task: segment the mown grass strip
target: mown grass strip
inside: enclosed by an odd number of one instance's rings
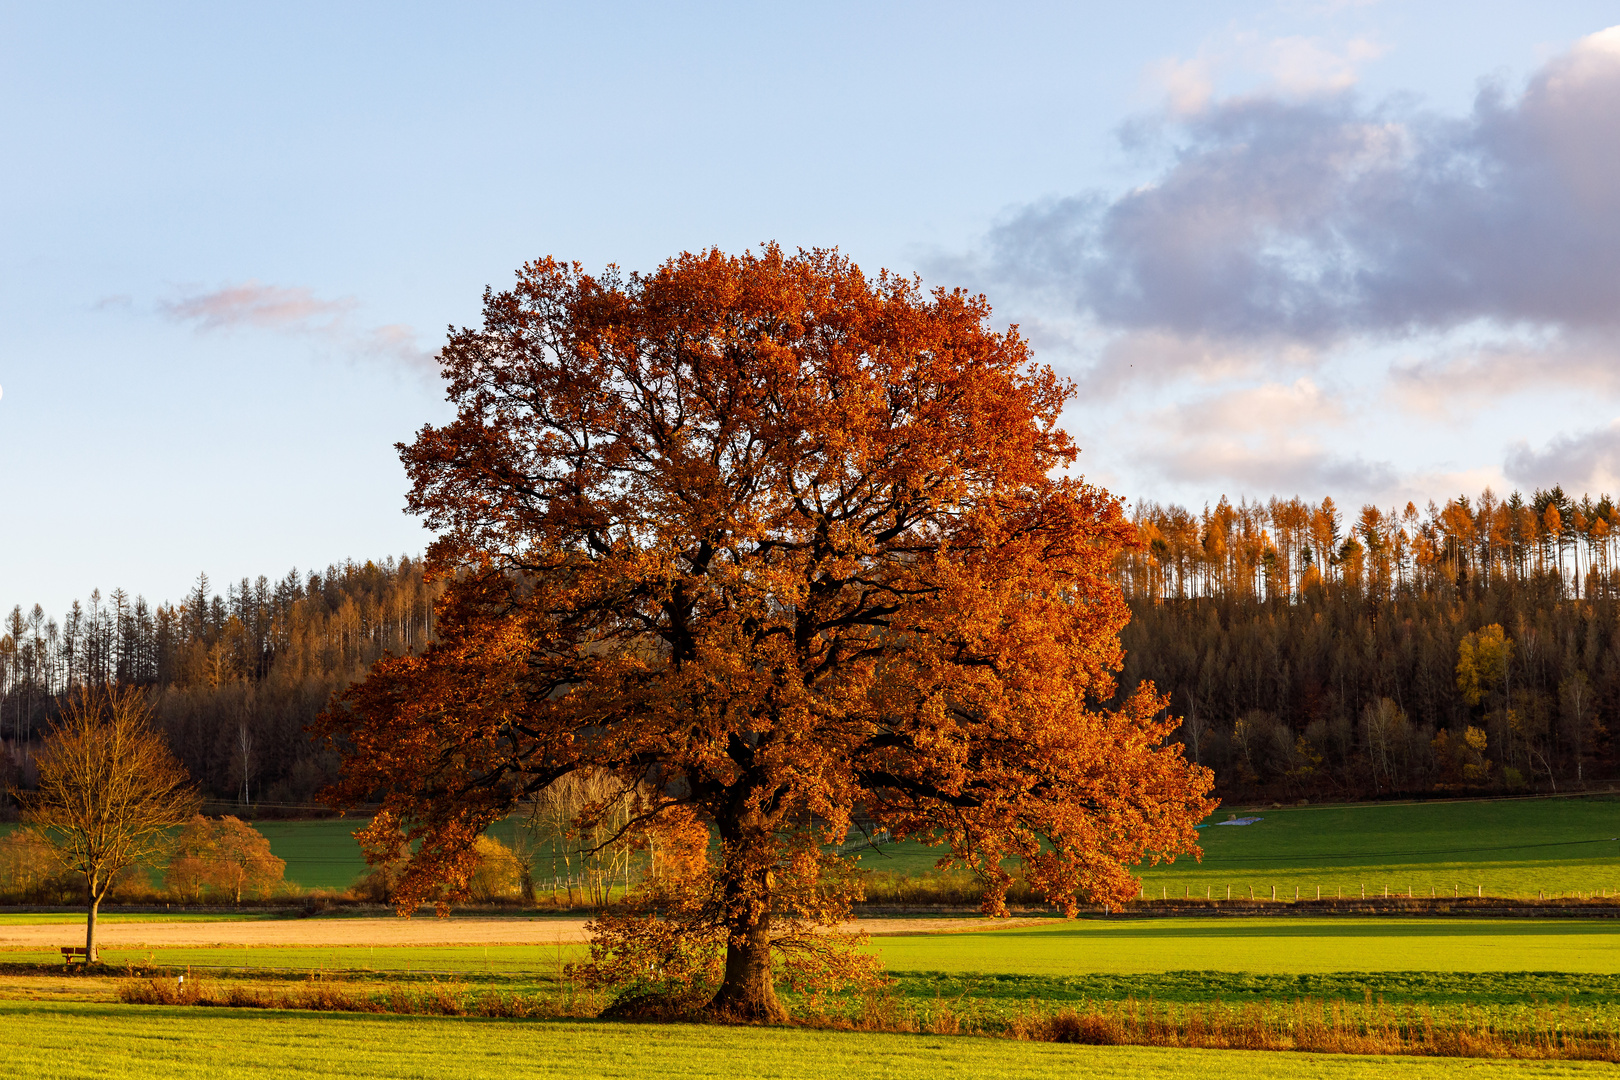
[[[1214,918],[1164,919],[1078,919],[1025,928],[958,934],[873,939],[872,946],[889,969],[1032,975],[1070,975],[1205,970],[1268,974],[1349,971],[1552,971],[1620,973],[1620,923],[1610,920],[1525,920],[1441,918]]]
[[[1105,1080],[1232,1075],[1251,1080],[1278,1080],[1306,1076],[1337,1080],[1373,1075],[1398,1080],[1438,1080],[1455,1075],[1456,1060],[1065,1045],[979,1038],[677,1025],[552,1022],[269,1012],[243,1010],[0,1002],[0,1027],[8,1034],[8,1069],[43,1080],[164,1076],[176,1080],[249,1080],[296,1075],[314,1080],[543,1078],[588,1076],[602,1080],[715,1077],[880,1080],[936,1080],[943,1075],[1028,1080],[1070,1075]],[[1579,1062],[1504,1062],[1468,1061],[1469,1076],[1480,1079],[1613,1076],[1613,1066]]]
[[[1069,976],[1147,974],[1189,970],[1278,975],[1407,971],[1620,973],[1620,921],[1581,919],[1531,920],[1440,918],[1243,918],[1220,918],[1055,920],[1035,927],[965,933],[874,938],[869,945],[891,970],[1015,976]],[[446,972],[549,972],[584,955],[583,945],[329,946],[116,947],[102,950],[107,963],[339,970]],[[61,959],[54,949],[0,950],[0,962],[42,962]]]

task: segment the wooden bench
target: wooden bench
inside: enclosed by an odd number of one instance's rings
[[[60,951],[63,957],[65,966],[77,962],[84,965],[88,960],[88,954],[86,948],[62,947]]]

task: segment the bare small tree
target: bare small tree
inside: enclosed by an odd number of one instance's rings
[[[644,801],[648,793],[627,786],[615,776],[603,770],[585,770],[559,778],[535,794],[529,804],[514,853],[531,878],[543,852],[549,853],[555,895],[559,859],[572,906],[576,866],[582,901],[599,906],[607,904],[614,882],[621,882],[628,891],[635,836],[629,832],[638,797]]]
[[[98,909],[120,874],[135,865],[153,862],[169,847],[171,831],[187,823],[200,804],[186,772],[152,724],[152,712],[139,690],[110,688],[77,690],[45,741],[37,758],[38,785],[35,791],[18,794],[27,820],[48,840],[64,868],[83,878],[87,907],[86,960],[96,961],[95,931]]]

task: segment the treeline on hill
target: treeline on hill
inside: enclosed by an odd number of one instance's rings
[[[1609,738],[1620,702],[1620,512],[1608,497],[1576,502],[1558,488],[1500,499],[1492,493],[1390,511],[1367,505],[1349,520],[1331,499],[1221,502],[1201,513],[1143,502],[1133,512],[1141,542],[1116,571],[1132,607],[1120,694],[1148,678],[1168,695],[1190,757],[1215,769],[1219,791],[1229,798],[1361,797],[1437,792],[1563,790],[1616,779],[1620,739]],[[110,681],[147,686],[176,751],[211,798],[261,804],[306,805],[337,765],[304,732],[334,691],[360,676],[383,651],[414,651],[431,640],[435,585],[424,582],[420,561],[401,558],[233,584],[216,596],[203,576],[182,603],[152,606],[119,590],[74,606],[60,620],[14,607],[0,636],[0,772],[26,772],[28,755],[69,686]]]
[[[1332,501],[1221,502],[1197,515],[1179,506],[1139,503],[1134,513],[1141,543],[1118,567],[1134,616],[1122,639],[1127,656],[1121,691],[1149,678],[1170,697],[1189,756],[1215,769],[1219,791],[1231,798],[1357,797],[1428,792],[1560,790],[1613,780],[1617,768],[1609,730],[1620,709],[1620,577],[1615,560],[1620,513],[1608,497],[1573,501],[1558,487],[1502,500],[1492,493],[1390,511],[1367,505],[1349,521]]]
[[[215,595],[205,574],[181,603],[152,605],[119,589],[104,597],[97,591],[56,619],[40,608],[13,607],[0,632],[0,789],[13,777],[29,784],[31,755],[67,691],[74,686],[110,682],[151,688],[153,705],[175,751],[208,797],[263,806],[301,806],[335,775],[336,761],[312,742],[304,729],[336,691],[359,677],[385,651],[400,653],[420,649],[433,637],[432,605],[441,587],[425,581],[419,560],[389,558],[381,562],[346,563],[303,575],[294,570],[278,581],[243,579]]]

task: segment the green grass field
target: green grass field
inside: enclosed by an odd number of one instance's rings
[[[308,889],[345,890],[367,872],[368,868],[353,834],[368,822],[346,818],[303,821],[258,821],[253,825],[269,839],[273,854],[287,861],[286,879]]]
[[[978,975],[1065,977],[1195,971],[1287,975],[1345,972],[1553,972],[1620,974],[1620,924],[1611,920],[1410,918],[1254,918],[1221,918],[1053,920],[1046,926],[956,934],[937,934],[874,938],[869,946],[891,971]],[[516,946],[109,948],[102,951],[108,964],[143,963],[337,971],[353,969],[459,973],[551,973],[561,963],[583,956],[583,945]],[[43,962],[59,959],[53,950],[0,950],[0,961]]]
[[[1540,893],[1620,891],[1620,798],[1594,798],[1273,809],[1247,811],[1265,819],[1248,827],[1213,826],[1199,830],[1205,853],[1202,863],[1185,860],[1144,870],[1147,895],[1221,894],[1231,884],[1234,897],[1251,885],[1260,897],[1277,885],[1279,898],[1291,899],[1297,886],[1303,898],[1314,898],[1317,886],[1327,895],[1357,896],[1364,885],[1369,896],[1410,890],[1419,895],[1471,894],[1480,886],[1486,895],[1532,897]],[[1211,820],[1224,820],[1229,811],[1220,811]]]
[[[874,939],[873,946],[892,970],[1055,975],[1203,970],[1284,973],[1351,971],[1533,971],[1620,972],[1620,924],[1610,920],[1505,920],[1390,918],[1284,918],[1081,919],[1028,929]]]
[[[1189,858],[1140,870],[1146,897],[1227,898],[1270,898],[1274,886],[1279,900],[1315,899],[1320,888],[1324,897],[1395,894],[1493,896],[1535,897],[1539,893],[1620,893],[1620,836],[1620,798],[1596,796],[1580,798],[1244,809],[1222,807],[1199,832],[1204,852],[1202,863]],[[912,877],[931,871],[942,850],[906,841],[864,852],[861,863],[866,869]],[[1238,827],[1215,825],[1232,814],[1263,817],[1259,823]]]
[[[1249,897],[1271,898],[1273,886],[1279,899],[1314,899],[1317,895],[1355,897],[1407,893],[1534,897],[1539,893],[1620,893],[1620,840],[1620,798],[1596,796],[1581,798],[1220,810],[1200,832],[1205,858],[1141,868],[1146,896]],[[309,888],[346,889],[368,869],[351,834],[364,822],[338,820],[258,822],[276,854],[287,861],[287,879]],[[915,878],[931,870],[942,851],[914,841],[864,851],[861,865],[870,870]],[[1232,813],[1260,815],[1264,820],[1242,828],[1214,825]],[[502,822],[494,833],[510,840],[511,823]]]
[[[366,825],[367,821],[347,818],[297,821],[276,820],[255,822],[255,827],[269,839],[273,853],[287,862],[286,879],[308,889],[346,890],[369,870],[353,834]],[[509,819],[498,823],[491,829],[492,836],[510,845],[517,828],[517,819]]]
[[[1170,1077],[1234,1072],[1256,1077],[1440,1077],[1461,1068],[1483,1077],[1616,1075],[1613,1065],[1330,1056],[1235,1051],[1073,1047],[995,1039],[650,1025],[620,1026],[574,1021],[524,1021],[248,1011],[15,999],[0,1001],[0,1027],[21,1050],[6,1061],[16,1074],[41,1077],[238,1076],[396,1077],[567,1076],[632,1076],[996,1076]],[[1620,1023],[1620,922],[1599,919],[1247,917],[1091,918],[977,932],[876,938],[869,945],[897,980],[893,994],[920,1007],[951,1001],[980,1016],[1013,1015],[1030,1007],[1132,1000],[1262,1006],[1298,999],[1382,1000],[1449,1012],[1479,1009],[1507,1026],[1528,1022],[1548,1002],[1602,1031]],[[1145,870],[1146,895],[1268,896],[1359,894],[1483,889],[1488,896],[1620,891],[1619,798],[1267,809],[1255,826],[1203,828],[1206,859]],[[517,946],[132,948],[103,950],[111,965],[203,966],[231,978],[298,980],[316,971],[352,982],[431,981],[543,994],[556,992],[564,963],[583,957],[581,945]],[[312,888],[346,888],[367,869],[352,836],[360,821],[261,822],[291,881]],[[915,879],[930,871],[939,851],[908,842],[865,853],[863,866]],[[79,915],[0,915],[0,924],[47,923],[76,931]],[[54,963],[53,950],[0,950],[0,963]],[[189,913],[103,916],[109,921],[236,918]]]
[[[1206,855],[1201,863],[1183,857],[1172,865],[1141,868],[1146,896],[1237,898],[1270,898],[1274,886],[1280,899],[1327,897],[1416,893],[1532,897],[1538,894],[1620,893],[1620,840],[1620,796],[1489,801],[1244,809],[1222,808],[1199,833]],[[368,870],[352,834],[365,823],[351,818],[305,821],[262,821],[255,824],[269,839],[274,853],[287,861],[286,879],[306,888],[343,890]],[[862,853],[863,868],[914,879],[932,871],[941,851],[911,840]],[[1265,820],[1242,828],[1214,825],[1233,813],[1260,815]],[[513,822],[501,822],[493,831],[498,838],[510,841]]]
[[[1258,1080],[1304,1077],[1439,1080],[1465,1068],[1471,1078],[1554,1078],[1616,1075],[1612,1065],[1563,1062],[1519,1062],[1072,1046],[981,1038],[648,1024],[633,1025],[269,1012],[85,1004],[0,1002],[0,1030],[7,1032],[7,1069],[13,1075],[37,1078],[280,1078],[473,1080],[486,1077],[707,1078],[882,1078],[995,1077],[1001,1080],[1077,1075],[1098,1080],[1229,1075]]]

